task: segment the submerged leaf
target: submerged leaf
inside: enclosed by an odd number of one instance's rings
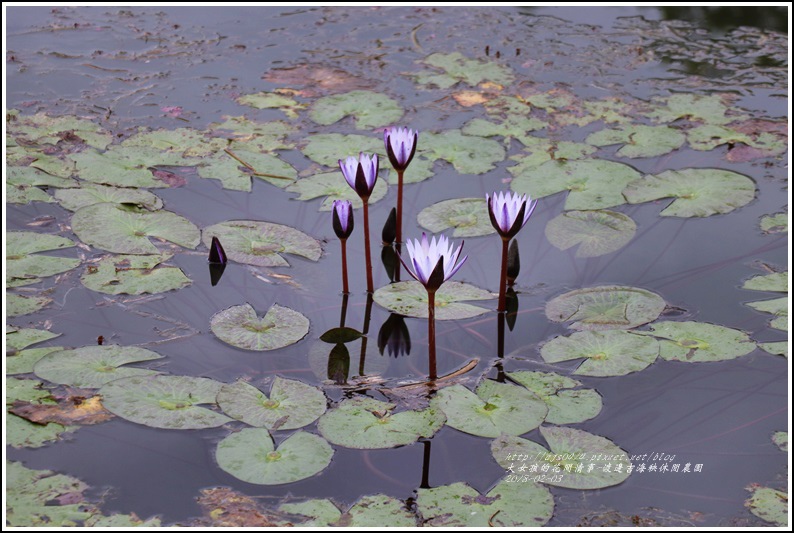
[[[541,355],[546,363],[554,363],[581,358],[585,359],[573,374],[599,377],[624,375],[644,369],[654,362],[659,354],[659,343],[651,337],[638,335],[622,330],[607,330],[605,331],[583,331],[574,333],[566,337],[557,337],[541,346]]]
[[[318,388],[297,381],[276,377],[272,384],[269,397],[259,389],[243,381],[225,385],[220,390],[217,397],[217,402],[222,410],[231,417],[253,426],[266,428],[270,430],[285,430],[301,428],[313,422],[326,411],[326,397]]]
[[[288,308],[274,304],[263,318],[259,318],[255,310],[251,305],[245,304],[231,307],[217,313],[211,318],[211,330],[222,341],[238,348],[257,351],[275,350],[295,343],[302,339],[309,331],[309,321],[303,314]]]
[[[569,327],[580,330],[629,329],[655,320],[665,308],[665,302],[658,294],[642,289],[623,286],[598,286],[571,291],[557,297],[546,303],[546,317],[555,322],[573,322]]]
[[[568,211],[559,215],[547,223],[545,231],[546,237],[552,245],[561,250],[565,250],[579,244],[575,256],[582,258],[595,257],[611,253],[621,248],[631,240],[636,231],[636,223],[628,216],[617,212],[606,210],[596,211]]]
[[[453,320],[471,318],[486,313],[489,309],[460,302],[466,301],[487,300],[495,298],[494,294],[466,283],[451,281],[447,281],[435,294],[436,320]],[[428,318],[428,296],[425,287],[417,281],[405,281],[387,285],[376,290],[373,296],[375,302],[390,311],[401,315],[422,318]]]
[[[302,232],[291,227],[267,222],[241,220],[243,221],[227,221],[204,228],[202,236],[204,244],[209,247],[211,243],[212,237],[217,237],[223,243],[229,259],[237,262],[259,266],[289,266],[289,263],[279,254],[293,254],[301,256],[316,262],[320,257],[322,250],[319,242]]]
[[[158,371],[141,368],[121,366],[127,364],[161,359],[162,356],[149,350],[133,346],[103,345],[105,346],[86,346],[79,348],[55,352],[47,355],[35,365],[34,370],[37,376],[50,382],[82,388],[98,388],[113,380],[121,378],[159,374]]]
[[[417,217],[418,224],[433,233],[440,233],[450,228],[454,228],[453,237],[471,237],[487,235],[495,232],[490,220],[487,205],[484,198],[459,198],[439,202],[422,210]]]

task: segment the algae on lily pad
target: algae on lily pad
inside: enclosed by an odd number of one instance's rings
[[[492,61],[483,61],[468,58],[458,52],[446,53],[434,53],[421,60],[422,63],[440,70],[441,71],[426,70],[413,73],[406,73],[406,75],[414,78],[418,84],[438,87],[442,89],[447,89],[460,82],[473,86],[486,82],[504,85],[510,84],[514,78],[513,72],[509,68]]]
[[[322,125],[330,125],[348,116],[355,117],[356,129],[371,129],[381,126],[387,126],[397,122],[403,116],[403,111],[398,102],[385,94],[364,90],[355,90],[350,92],[322,97],[314,102],[309,113],[310,118],[315,122]]]
[[[337,407],[326,412],[318,421],[318,431],[331,443],[349,448],[362,449],[383,449],[412,444],[421,437],[428,438],[435,434],[443,426],[446,419],[442,412],[433,407],[418,411],[404,411],[392,413],[397,405],[362,396],[342,400]]]
[[[230,307],[213,315],[210,325],[213,333],[222,341],[238,348],[256,351],[262,351],[273,350],[294,344],[306,336],[309,330],[309,320],[302,314],[289,308],[274,304],[267,312],[264,317],[260,318],[253,307],[248,303]]]
[[[436,527],[536,527],[544,525],[551,519],[554,509],[553,496],[547,488],[532,482],[527,483],[502,481],[486,494],[481,494],[467,484],[462,482],[431,488],[421,488],[417,490],[417,508],[423,519],[425,525]]]
[[[86,346],[74,349],[62,350],[48,354],[35,365],[34,371],[38,377],[54,383],[67,385],[81,388],[99,388],[111,381],[121,378],[159,374],[158,371],[141,368],[122,366],[128,364],[161,359],[162,356],[149,350],[133,346],[104,345],[102,346]]]
[[[357,209],[363,207],[363,202],[356,192],[349,185],[340,171],[315,174],[313,177],[302,178],[288,186],[285,190],[289,192],[299,194],[298,200],[306,201],[325,196],[319,211],[332,211],[334,200],[348,200],[353,204],[353,208]],[[386,195],[388,187],[386,179],[377,179],[368,203],[372,204],[380,200]]]
[[[650,335],[660,339],[660,356],[667,360],[687,362],[707,362],[729,360],[748,354],[756,348],[755,342],[744,332],[718,325],[691,321],[680,322],[668,321],[660,321],[650,325],[652,331],[639,331],[635,333]]]
[[[124,188],[95,184],[85,183],[80,188],[60,189],[55,192],[55,198],[62,207],[73,212],[83,207],[99,203],[128,204],[151,211],[155,211],[163,208],[163,202],[159,197],[148,191],[135,188]]]
[[[458,198],[439,202],[422,210],[417,217],[418,224],[432,233],[439,233],[454,227],[453,237],[472,237],[490,234],[496,232],[491,223],[485,198]]]
[[[322,391],[310,385],[298,381],[276,377],[272,383],[269,396],[259,389],[243,381],[225,385],[221,388],[216,399],[219,406],[227,415],[255,427],[262,427],[272,430],[285,430],[301,428],[313,422],[326,411],[326,398]]]
[[[752,497],[745,501],[745,505],[753,514],[766,521],[782,527],[788,526],[788,494],[782,491],[766,487],[752,485],[746,489],[752,493]]]
[[[542,345],[540,352],[545,362],[552,363],[583,358],[584,360],[573,373],[577,375],[600,377],[624,375],[642,370],[654,362],[659,354],[659,343],[654,338],[635,334],[622,330],[606,330],[604,331],[580,331],[567,336],[559,336]]]
[[[625,145],[617,151],[616,156],[629,158],[656,157],[666,154],[681,147],[686,140],[686,136],[676,129],[665,126],[630,125],[619,129],[606,129],[590,134],[584,142],[599,147],[619,144]]]
[[[778,272],[766,275],[757,275],[745,281],[742,288],[750,290],[773,292],[788,292],[788,271]]]
[[[291,483],[316,475],[329,465],[334,453],[333,449],[322,437],[302,431],[296,432],[276,447],[267,429],[261,428],[247,428],[228,436],[219,442],[216,451],[216,459],[220,468],[238,479],[250,483],[264,485],[275,485]]]
[[[579,423],[593,418],[599,414],[602,408],[602,397],[595,389],[573,389],[582,385],[579,381],[554,373],[524,371],[508,372],[508,377],[538,395],[548,405],[548,413],[544,422],[558,425]]]
[[[182,288],[190,284],[191,280],[177,267],[159,265],[172,257],[172,254],[165,253],[156,255],[108,255],[102,258],[95,265],[88,265],[80,280],[85,287],[95,291],[107,294],[154,294]]]
[[[216,427],[232,421],[229,417],[201,406],[203,404],[215,404],[215,399],[223,384],[212,379],[185,376],[153,375],[122,378],[107,383],[99,390],[103,406],[112,413],[124,419],[151,427],[166,429],[200,429]]]
[[[460,130],[449,130],[438,133],[422,132],[421,143],[424,155],[430,159],[442,159],[451,163],[457,172],[463,174],[483,174],[495,168],[495,164],[505,159],[506,153],[501,144],[494,140],[471,136],[462,134]]]
[[[461,302],[468,301],[492,300],[496,295],[472,285],[461,282],[447,281],[437,292],[435,298],[436,313],[435,318],[439,320],[455,320],[475,317],[488,312],[489,309]],[[400,315],[418,318],[428,318],[428,300],[426,288],[417,281],[404,281],[387,285],[376,290],[373,296],[375,302],[390,311]]]
[[[80,264],[80,259],[43,255],[32,255],[41,252],[74,247],[75,243],[70,239],[62,237],[56,235],[25,231],[10,231],[5,233],[6,241],[6,283],[18,280],[35,282],[39,279],[71,270]]]
[[[89,487],[80,480],[48,470],[34,470],[27,468],[20,462],[6,461],[5,469],[7,486],[6,499],[6,525],[10,527],[59,527],[78,526],[95,513],[86,503],[81,493]]]
[[[431,406],[446,414],[448,426],[473,435],[494,438],[503,433],[519,435],[537,428],[544,420],[549,410],[545,402],[533,392],[521,386],[486,380],[479,385],[475,393],[461,385],[454,385],[441,389],[431,401]]]
[[[575,256],[581,258],[595,257],[611,253],[623,247],[632,239],[636,231],[636,223],[628,216],[617,212],[606,210],[595,211],[565,211],[547,223],[545,231],[546,237],[552,245],[561,250],[565,250],[579,244]]]
[[[345,135],[334,133],[329,134],[318,134],[309,136],[305,145],[301,150],[306,157],[322,165],[338,168],[338,160],[343,160],[350,156],[358,157],[360,152],[369,153],[384,153],[383,141],[374,136],[353,134]]]
[[[649,175],[628,184],[622,193],[630,204],[634,204],[652,201],[670,197],[675,198],[659,215],[664,216],[689,217],[702,217],[727,213],[750,202],[755,198],[756,188],[755,183],[748,177],[728,170],[704,168],[691,168],[679,170],[669,170],[656,175]]]
[[[621,286],[597,286],[570,291],[546,302],[546,316],[554,322],[574,322],[568,327],[579,330],[628,329],[656,320],[665,307],[665,301],[657,294],[640,288]]]
[[[213,237],[217,237],[222,242],[228,258],[241,263],[265,267],[290,265],[280,254],[292,254],[301,256],[313,261],[319,260],[322,250],[319,242],[306,234],[289,226],[259,221],[238,220],[219,223],[205,228],[202,233],[203,242],[209,249]]]
[[[50,303],[52,299],[42,296],[26,296],[14,293],[6,292],[6,312],[9,317],[15,317],[33,313],[40,310]]]

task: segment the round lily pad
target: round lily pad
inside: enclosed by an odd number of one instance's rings
[[[158,255],[109,255],[102,258],[98,263],[88,266],[81,277],[81,283],[89,289],[106,294],[154,294],[178,289],[190,284],[191,280],[177,267],[158,266],[163,262],[171,258],[171,254],[162,254]]]
[[[535,429],[542,423],[548,412],[545,402],[534,393],[523,387],[486,380],[476,389],[476,394],[462,385],[455,385],[443,388],[431,401],[431,406],[444,412],[447,417],[447,425],[463,432],[490,438],[498,437],[502,433],[519,435]]]
[[[270,430],[284,430],[301,428],[313,422],[326,411],[326,397],[318,388],[297,381],[276,377],[272,384],[269,397],[259,389],[245,382],[241,381],[223,386],[217,396],[217,403],[224,412],[231,417],[253,426],[266,428]]]
[[[85,183],[80,188],[60,189],[55,191],[55,197],[61,206],[70,211],[76,211],[85,206],[102,203],[129,204],[152,211],[159,210],[164,206],[161,199],[149,191],[135,188],[124,188],[95,184]]]
[[[658,294],[642,289],[624,286],[598,286],[571,291],[553,299],[546,304],[546,315],[552,322],[573,322],[568,327],[579,330],[629,329],[655,320],[665,308],[665,302]]]
[[[219,442],[216,451],[216,459],[220,468],[235,477],[249,483],[264,485],[277,485],[295,482],[315,475],[325,469],[330,463],[334,453],[333,449],[322,437],[302,431],[298,431],[285,440],[276,448],[267,429],[260,428],[246,428],[225,438]]]
[[[147,426],[165,429],[200,429],[217,427],[233,420],[222,414],[200,406],[202,404],[214,404],[217,394],[224,384],[210,379],[185,376],[154,375],[122,378],[107,383],[99,391],[103,405],[107,410],[124,419]]]
[[[353,116],[356,120],[356,129],[370,129],[380,126],[386,126],[399,121],[403,114],[403,110],[395,100],[384,94],[363,90],[357,90],[346,93],[326,96],[315,101],[309,113],[310,118],[315,122],[322,125],[330,125],[347,116]]]
[[[722,326],[691,321],[685,322],[662,321],[651,324],[651,332],[638,332],[669,340],[660,340],[660,355],[663,359],[687,362],[708,362],[734,359],[752,352],[756,347],[755,342],[744,332]]]
[[[360,152],[369,153],[378,153],[382,155],[385,150],[382,140],[374,137],[354,134],[346,135],[333,133],[329,134],[310,135],[302,151],[305,156],[318,163],[330,167],[338,167],[338,160],[351,156],[358,157]]]
[[[151,147],[123,147],[116,144],[103,154],[90,149],[70,155],[69,159],[73,160],[78,177],[84,181],[120,187],[155,188],[170,187],[169,183],[156,178],[150,169],[157,165],[180,165],[184,163],[183,159],[178,154],[170,154]]]
[[[756,190],[755,184],[750,178],[731,171],[720,169],[691,169],[669,170],[656,175],[649,175],[628,184],[622,193],[629,203],[636,204],[671,197],[676,199],[659,214],[662,216],[691,217],[702,217],[729,212],[748,203],[754,199]]]
[[[96,247],[116,253],[129,254],[158,254],[158,248],[150,242],[149,237],[156,237],[192,249],[198,245],[200,236],[198,228],[188,220],[169,211],[161,210],[152,212],[129,206],[123,206],[107,203],[99,203],[80,208],[72,217],[72,229],[81,241]]]
[[[288,186],[285,191],[298,194],[297,200],[307,201],[320,197],[325,197],[319,211],[331,211],[335,200],[348,200],[353,204],[353,208],[357,209],[363,207],[363,202],[356,192],[349,185],[339,170],[315,175],[307,178],[303,178]],[[377,179],[368,203],[372,204],[380,200],[386,195],[388,187],[386,180]]]
[[[785,528],[788,524],[788,494],[782,491],[766,487],[752,487],[748,488],[752,494],[751,498],[745,501],[745,505],[753,514],[766,521]]]
[[[444,426],[445,418],[443,413],[433,407],[419,411],[404,411],[394,414],[395,404],[360,396],[341,401],[337,408],[329,411],[321,417],[318,423],[318,431],[331,443],[350,448],[361,449],[381,449],[412,444],[422,437],[429,438]]]
[[[7,354],[5,359],[6,363],[6,375],[11,375],[33,373],[35,364],[47,354],[58,351],[63,350],[63,347],[55,346],[56,347],[33,348],[22,350],[15,354]]]
[[[37,376],[50,382],[83,388],[99,388],[111,381],[122,378],[159,374],[158,371],[141,368],[127,367],[122,365],[153,360],[163,358],[159,354],[142,348],[130,346],[106,345],[104,346],[85,346],[77,349],[63,350],[46,355],[35,365],[34,370]]]
[[[532,482],[527,483],[502,481],[484,496],[464,482],[427,489],[422,487],[417,492],[417,508],[426,525],[437,527],[474,527],[478,528],[499,527],[535,527],[544,525],[551,519],[554,508],[553,496],[547,488]]]
[[[570,390],[582,385],[580,382],[555,373],[516,371],[507,374],[509,378],[515,381],[540,397],[547,404],[548,412],[545,421],[549,423],[558,425],[579,423],[597,416],[602,411],[602,397],[595,389],[586,389]]]
[[[562,213],[547,223],[545,231],[546,237],[552,245],[561,250],[565,250],[574,246],[579,245],[575,255],[581,258],[596,257],[616,251],[628,243],[633,237],[636,231],[636,223],[629,217],[621,213],[607,210],[595,211],[568,211]]]
[[[5,233],[6,241],[6,281],[21,280],[35,280],[71,270],[80,264],[80,259],[40,255],[31,255],[38,252],[74,247],[75,243],[69,239],[55,235],[24,231],[11,231]]]
[[[463,174],[483,174],[495,168],[495,164],[505,159],[506,153],[501,144],[494,140],[473,136],[463,135],[460,130],[449,130],[439,133],[423,132],[421,141],[425,156],[431,159],[443,159],[451,163],[457,172]]]
[[[565,210],[597,210],[624,204],[626,200],[622,193],[628,184],[638,179],[641,175],[637,170],[625,164],[603,160],[552,160],[537,166],[529,167],[523,172],[515,173],[510,185],[511,189],[520,194],[528,194],[535,199],[565,191],[569,191],[565,204]]]
[[[422,210],[418,215],[417,220],[419,225],[433,233],[439,233],[454,227],[453,237],[473,237],[491,234],[496,232],[491,223],[485,198],[459,198],[439,202]]]
[[[245,304],[231,307],[217,313],[211,318],[211,330],[222,341],[238,348],[257,351],[275,350],[295,343],[302,339],[309,331],[309,320],[302,314],[289,308],[275,304],[271,307],[263,318],[259,318],[255,310],[251,305]]]
[[[622,330],[608,330],[604,331],[583,331],[574,333],[567,337],[559,336],[541,346],[540,354],[547,363],[554,363],[581,358],[585,359],[573,374],[600,377],[624,375],[644,369],[654,362],[659,354],[659,343],[651,337],[638,335]]]
[[[752,290],[771,292],[788,292],[788,271],[783,272],[779,272],[767,275],[758,275],[745,281],[742,288]]]
[[[42,330],[30,328],[17,328],[7,324],[5,338],[7,351],[20,350],[32,345],[52,339],[62,334],[51,332],[47,330]]]
[[[677,129],[665,126],[632,125],[619,129],[606,129],[590,134],[584,142],[598,147],[619,144],[625,145],[615,154],[620,157],[636,158],[647,157],[655,157],[666,154],[682,146],[686,140],[686,136]]]
[[[460,302],[492,299],[496,296],[489,292],[466,283],[451,281],[447,281],[437,292],[435,298],[435,319],[440,320],[453,320],[471,318],[486,313],[488,309]],[[385,286],[376,290],[373,296],[375,302],[390,311],[400,315],[418,318],[428,318],[428,300],[426,288],[418,281],[404,281]]]
[[[280,254],[292,254],[301,256],[314,261],[318,260],[322,252],[320,243],[316,240],[302,232],[289,226],[257,221],[244,221],[227,221],[204,228],[202,236],[204,244],[209,248],[213,237],[217,237],[222,242],[228,258],[241,263],[268,267],[290,265]]]

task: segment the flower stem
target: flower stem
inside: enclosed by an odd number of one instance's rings
[[[346,240],[347,239],[340,239],[341,247],[342,266],[343,286],[343,293],[346,297],[349,293],[348,277],[347,266]]]
[[[502,253],[501,270],[500,281],[498,305],[497,312],[504,312],[506,309],[506,291],[507,269],[508,254],[509,242],[508,238],[502,237],[503,244]]]
[[[398,246],[402,243],[402,214],[403,192],[403,180],[404,170],[400,170],[402,171],[397,171],[398,177],[398,190],[396,218],[396,237],[395,239]]]
[[[428,290],[428,331],[429,353],[429,380],[434,382],[437,378],[436,363],[435,323],[435,291]]]
[[[370,294],[374,292],[373,284],[372,271],[370,247],[369,224],[368,198],[364,199],[362,197],[363,203],[364,234],[367,283],[367,290]]]

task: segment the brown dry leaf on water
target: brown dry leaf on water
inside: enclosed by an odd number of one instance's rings
[[[197,520],[198,525],[205,525],[211,527],[275,527],[289,525],[283,516],[277,513],[263,509],[255,499],[225,487],[218,487],[207,489],[202,489],[197,501],[204,513],[204,517]]]
[[[341,69],[312,64],[305,64],[300,66],[269,70],[261,78],[271,82],[307,88],[299,92],[300,96],[311,97],[329,93],[340,93],[360,89],[371,89],[375,84],[370,80],[359,78]]]
[[[65,426],[72,425],[90,425],[104,422],[115,416],[103,408],[99,396],[94,396],[87,398],[80,396],[69,396],[59,399],[58,404],[43,404],[15,401],[9,412],[26,419],[34,423],[44,425],[51,423],[57,423]]]

